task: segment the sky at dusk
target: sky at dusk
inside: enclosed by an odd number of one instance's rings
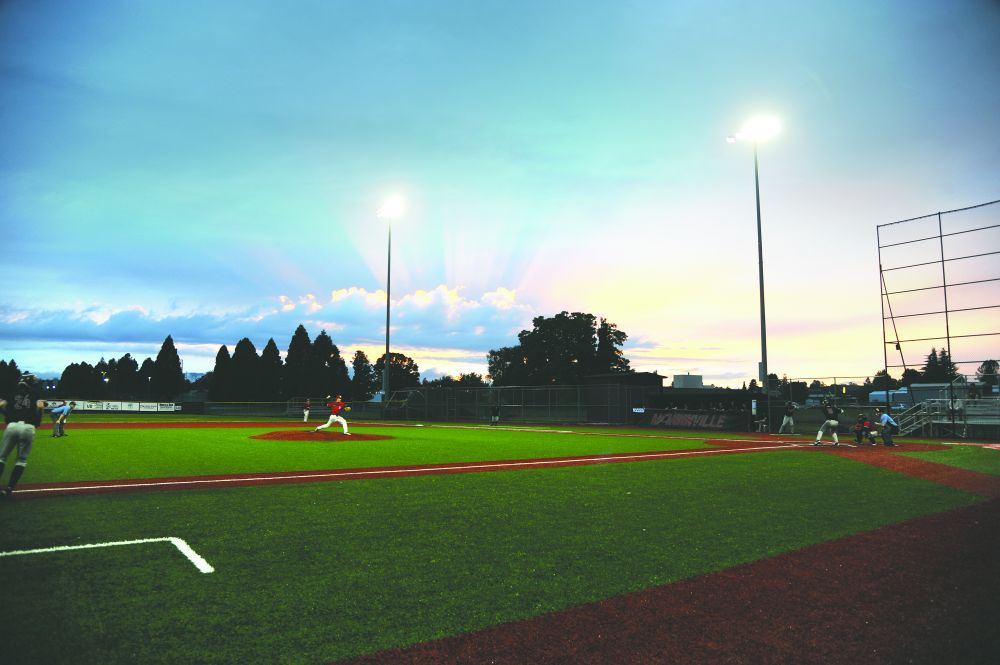
[[[752,116],[764,112],[781,118],[782,133],[759,148],[769,368],[790,377],[868,377],[884,365],[876,225],[1000,199],[1000,4],[992,0],[803,2],[367,0],[363,1],[11,0],[0,4],[0,356],[38,373],[59,374],[69,362],[154,355],[171,334],[188,372],[210,371],[218,348],[248,336],[259,350],[273,337],[283,353],[297,325],[328,332],[346,358],[362,348],[374,363],[384,346],[388,222],[376,213],[390,194],[404,198],[407,210],[392,226],[392,349],[415,358],[424,378],[485,371],[488,350],[512,345],[535,316],[578,310],[606,318],[629,335],[624,351],[636,370],[701,374],[707,383],[737,386],[756,376],[761,356],[753,145],[725,142]],[[952,353],[955,360],[1000,357],[1000,338],[993,335]],[[997,310],[981,310],[961,325],[1000,332]],[[972,212],[977,224],[1000,224],[1000,205]],[[986,284],[970,302],[1000,304],[997,287]],[[1000,250],[996,229],[976,241]],[[911,363],[934,343],[912,346]]]

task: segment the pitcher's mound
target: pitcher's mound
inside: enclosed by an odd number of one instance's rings
[[[341,432],[320,431],[315,433],[310,430],[282,430],[249,437],[255,439],[289,441],[357,441],[388,440],[395,437],[381,435],[352,433],[346,436]]]

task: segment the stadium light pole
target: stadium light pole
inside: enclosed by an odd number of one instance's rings
[[[765,303],[760,197],[758,155],[758,145],[776,136],[781,130],[780,122],[776,117],[763,115],[750,119],[739,133],[734,136],[727,137],[727,142],[748,141],[753,145],[758,253],[760,322],[761,356],[761,365],[760,372],[764,391],[767,427],[770,432],[770,407],[767,356]]]
[[[397,195],[393,195],[386,200],[378,212],[379,217],[387,220],[388,232],[387,257],[386,306],[385,341],[385,354],[383,358],[382,395],[382,406],[384,415],[386,401],[388,400],[390,383],[389,379],[390,365],[390,319],[391,297],[391,240],[392,222],[401,216],[405,208],[405,203],[402,198]]]

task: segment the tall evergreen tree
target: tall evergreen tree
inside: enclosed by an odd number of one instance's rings
[[[941,370],[940,362],[936,348],[932,348],[931,352],[927,357],[922,372],[922,378],[924,382],[931,383],[941,382],[944,380]]]
[[[324,395],[349,394],[350,383],[346,364],[341,355],[339,349],[325,331],[321,331],[313,343],[313,380],[311,394]]]
[[[946,349],[942,349],[938,355],[939,370],[943,380],[948,382],[952,381],[958,377],[958,371],[956,365],[952,360],[950,354]]]
[[[230,374],[232,381],[233,397],[234,401],[258,401],[260,397],[260,358],[253,343],[247,338],[242,338],[236,345],[230,366]]]
[[[171,336],[169,334],[165,339],[154,363],[151,384],[151,390],[155,399],[171,400],[182,392],[186,383],[184,378],[180,359]]]
[[[310,395],[310,368],[312,364],[312,342],[304,326],[300,324],[296,329],[288,346],[283,371],[283,383],[282,388],[284,399],[290,399],[296,397],[321,396],[323,395]]]
[[[116,397],[120,399],[136,399],[141,396],[139,386],[139,366],[136,360],[129,353],[125,353],[117,362],[112,377],[112,385],[116,387],[115,392]]]
[[[233,400],[230,373],[231,358],[227,345],[222,345],[216,355],[215,364],[209,389],[209,399],[213,401],[219,401],[224,402]]]
[[[96,391],[93,396],[100,399],[107,399],[109,391],[110,375],[112,369],[111,364],[102,357],[94,368],[97,381],[96,386]]]
[[[278,348],[273,338],[270,337],[261,354],[259,383],[260,387],[260,398],[264,401],[278,401],[281,396],[281,384],[282,362]]]
[[[12,399],[17,386],[18,381],[21,375],[21,371],[14,359],[8,361],[0,361],[0,397],[8,400]]]
[[[152,379],[155,367],[155,363],[151,358],[146,357],[140,366],[139,371],[139,376],[140,394],[142,399],[147,400],[155,399],[152,387]]]
[[[363,401],[370,400],[377,390],[377,382],[375,370],[364,352],[358,349],[354,355],[352,361],[352,365],[353,375],[351,379],[350,398],[356,401]]]

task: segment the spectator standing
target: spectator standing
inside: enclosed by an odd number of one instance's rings
[[[500,405],[501,404],[497,403],[492,406],[491,422],[491,426],[499,425],[500,409]]]

